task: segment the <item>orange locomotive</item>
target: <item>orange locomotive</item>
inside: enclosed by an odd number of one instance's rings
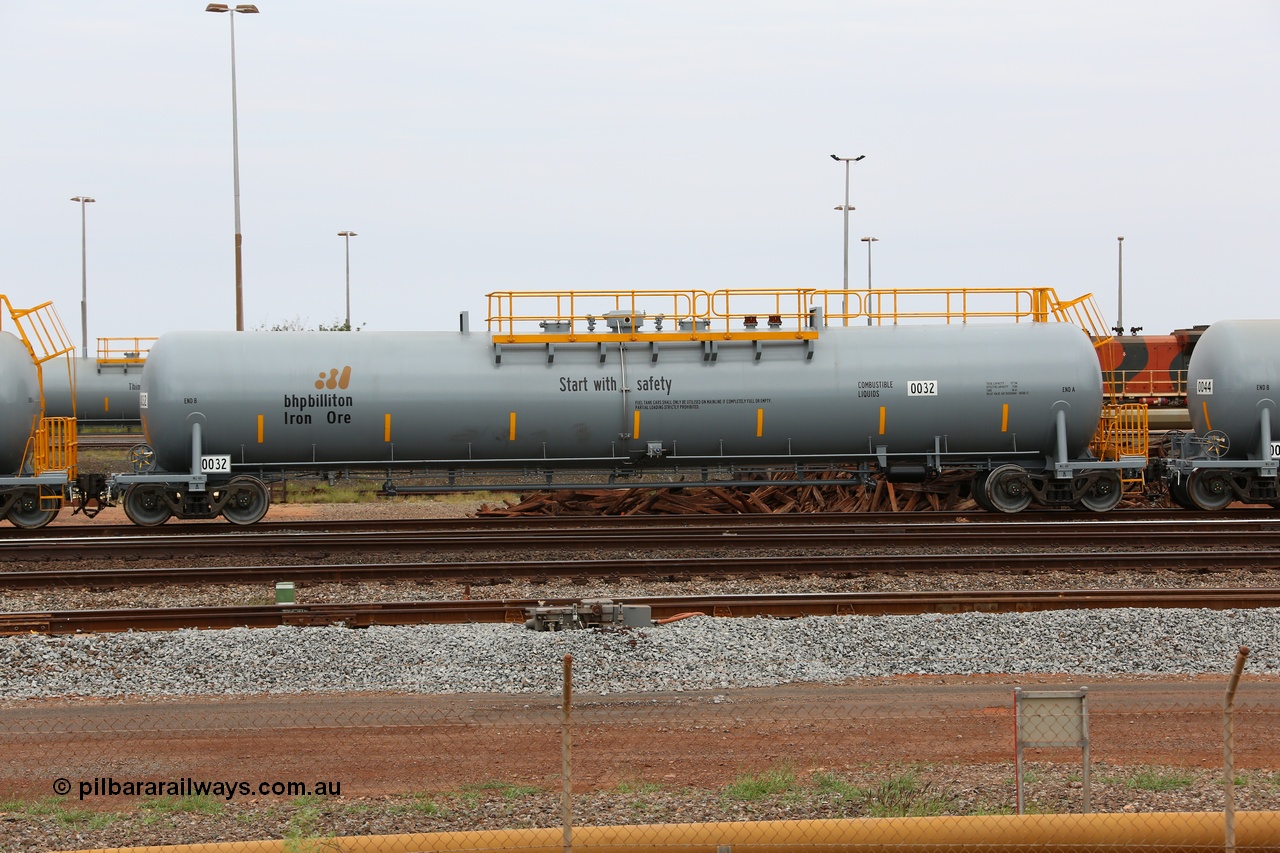
[[[1149,407],[1152,429],[1190,429],[1190,422],[1186,419],[1187,369],[1194,347],[1207,326],[1196,327],[1177,330],[1167,335],[1142,335],[1118,336],[1096,348],[1103,372],[1105,394],[1109,402],[1145,403]]]

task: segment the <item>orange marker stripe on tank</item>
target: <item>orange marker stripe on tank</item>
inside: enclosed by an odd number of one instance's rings
[[[516,413],[511,411],[509,418],[509,440],[514,441],[516,438]]]
[[[1008,404],[1002,404],[1002,419],[1001,432],[1007,432],[1008,428],[1008,422],[1009,408]]]
[[[633,426],[632,439],[638,439],[640,435],[640,420],[641,414],[638,409],[633,412]]]
[[[885,435],[886,413],[886,407],[881,406],[879,409],[879,435]]]
[[[762,437],[763,431],[764,410],[758,407],[757,411],[756,432],[756,437]]]
[[[384,416],[384,442],[391,442],[391,414],[387,412]]]
[[[104,397],[104,404],[103,408],[104,412],[109,412],[109,397]]]
[[[1202,400],[1202,404],[1205,421],[1206,431],[1211,430],[1212,428],[1210,421],[1207,405],[1207,400]]]
[[[257,415],[257,442],[261,444],[264,442],[264,415]]]

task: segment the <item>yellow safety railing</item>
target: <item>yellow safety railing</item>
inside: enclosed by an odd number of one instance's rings
[[[75,347],[56,312],[51,301],[46,302],[29,309],[21,309],[14,306],[6,295],[0,293],[0,303],[3,303],[16,328],[16,333],[26,346],[36,364],[40,365],[49,360],[73,351]]]
[[[686,290],[578,291],[509,291],[489,293],[487,323],[495,343],[535,343],[616,341],[620,339],[638,341],[684,341],[747,339],[816,339],[818,331],[808,327],[807,289],[717,290]]]
[[[69,478],[74,479],[77,473],[78,461],[78,449],[77,424],[75,418],[57,417],[59,418],[42,418],[33,440],[34,472],[38,475],[50,471],[66,471]]]
[[[1095,347],[1099,347],[1112,340],[1113,335],[1090,293],[1067,302],[1058,301],[1055,293],[1050,289],[1046,289],[1052,294],[1053,302],[1049,308],[1059,322],[1073,323],[1083,329],[1093,338]]]
[[[144,364],[150,348],[158,338],[155,337],[111,337],[98,339],[97,360],[100,365],[139,365]]]
[[[28,309],[14,307],[6,295],[0,293],[0,301],[5,307],[16,329],[16,333],[29,352],[36,367],[40,380],[41,412],[43,416],[44,409],[43,382],[43,364],[66,353],[74,353],[75,347],[50,301]],[[74,401],[74,374],[68,358],[68,367],[71,396]]]
[[[6,312],[11,319],[17,335],[28,351],[36,368],[40,395],[40,415],[27,445],[27,456],[36,475],[50,471],[66,471],[70,479],[76,477],[78,444],[75,418],[44,418],[45,404],[43,385],[43,365],[52,359],[75,352],[75,347],[50,300],[27,310],[15,307],[6,295],[0,293],[0,301],[7,310],[0,313],[2,319]],[[75,373],[72,367],[72,359],[67,358],[67,367],[71,400],[75,400]],[[45,494],[42,489],[41,503],[61,504],[62,494],[53,492]]]
[[[1090,446],[1091,451],[1099,459],[1113,461],[1126,457],[1139,457],[1146,460],[1149,449],[1148,407],[1141,403],[1108,403],[1103,406],[1098,427]],[[1138,468],[1136,476],[1122,475],[1124,484],[1144,484],[1143,469]]]
[[[554,291],[503,291],[488,294],[488,327],[496,343],[586,342],[600,340],[646,340],[813,339],[818,331],[811,327],[812,310],[819,307],[825,325],[844,324],[893,325],[908,321],[934,320],[949,324],[996,320],[1007,322],[1069,322],[1085,330],[1099,347],[1112,338],[1091,293],[1071,301],[1061,301],[1052,287],[1015,288],[926,288],[865,291],[803,288],[694,290]]]
[[[1060,303],[1052,288],[1025,287],[1021,288],[928,288],[884,289],[869,291],[830,289],[812,291],[813,303],[821,306],[828,322],[868,321],[872,325],[896,325],[904,321],[938,320],[946,324],[991,320],[1018,322],[1047,322],[1054,318],[1054,309]]]
[[[1106,393],[1113,398],[1156,397],[1185,397],[1187,393],[1187,370],[1121,370],[1115,369],[1104,371]]]

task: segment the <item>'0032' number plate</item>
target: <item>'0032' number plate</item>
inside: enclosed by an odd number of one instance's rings
[[[231,469],[231,459],[230,455],[205,455],[201,457],[201,473],[229,473]]]

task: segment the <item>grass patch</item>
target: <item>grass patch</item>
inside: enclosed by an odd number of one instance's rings
[[[102,828],[121,818],[121,813],[101,811],[82,808],[68,808],[69,801],[63,797],[45,797],[38,800],[29,801],[17,799],[0,802],[0,812],[15,814],[30,818],[51,818],[61,826],[87,830],[94,830]]]
[[[193,813],[214,815],[222,813],[225,804],[207,795],[193,795],[184,797],[164,797],[142,801],[139,805],[140,809],[160,814],[185,813]]]
[[[88,809],[68,809],[55,814],[55,818],[60,825],[68,827],[74,827],[81,830],[96,830],[106,827],[121,817],[118,813],[96,811]]]
[[[429,816],[440,814],[446,811],[444,807],[439,804],[432,798],[424,793],[416,793],[412,795],[411,800],[407,805],[407,810],[413,812]]]
[[[315,797],[299,797],[293,803],[299,807],[291,817],[283,835],[283,848],[286,853],[318,853],[328,849],[328,836],[322,836],[319,831],[321,815],[318,805],[324,799]]]
[[[615,791],[620,794],[627,795],[641,795],[661,792],[662,788],[659,784],[638,780],[628,779],[619,782],[615,787]]]
[[[16,799],[0,804],[0,811],[38,817],[56,814],[62,811],[62,807],[66,800],[61,797],[45,797],[38,800],[30,801]]]
[[[18,815],[29,818],[51,818],[60,826],[92,831],[103,828],[123,817],[120,813],[94,810],[83,808],[67,808],[69,801],[62,797],[47,797],[31,801],[16,799],[0,802],[0,812]]]
[[[819,772],[813,774],[810,779],[810,783],[819,794],[852,801],[860,801],[865,799],[866,791],[833,774]]]
[[[948,798],[934,790],[931,784],[920,780],[916,771],[912,770],[871,786],[866,792],[868,814],[873,817],[909,817],[939,815],[947,812]]]
[[[1188,772],[1164,770],[1153,768],[1148,768],[1135,773],[1127,779],[1125,783],[1127,787],[1136,789],[1154,791],[1170,791],[1189,787],[1194,781],[1194,776]]]
[[[724,788],[723,794],[726,799],[742,801],[757,801],[769,796],[786,793],[793,790],[797,784],[794,770],[790,764],[782,764],[770,768],[758,774],[745,774]]]
[[[454,796],[469,806],[474,806],[487,796],[496,795],[507,801],[512,801],[520,797],[540,793],[541,789],[537,787],[497,781],[487,781],[463,786]]]

